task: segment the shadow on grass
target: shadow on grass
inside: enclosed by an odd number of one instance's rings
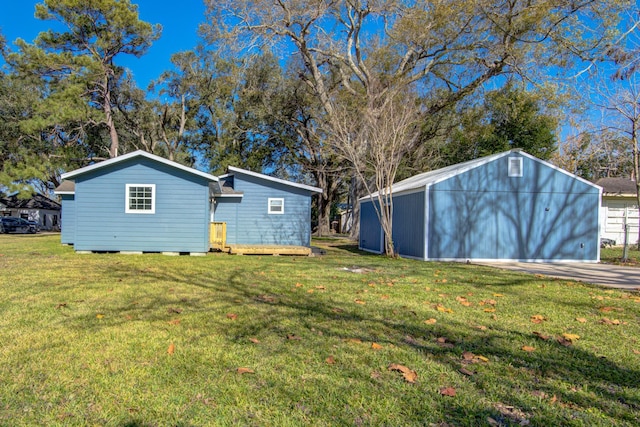
[[[375,342],[407,349],[423,358],[441,365],[454,373],[463,367],[476,370],[475,375],[458,377],[458,381],[474,388],[478,395],[489,395],[488,400],[471,404],[462,400],[431,399],[439,406],[412,405],[403,409],[409,419],[429,420],[433,413],[444,414],[448,422],[466,425],[486,425],[488,416],[506,425],[517,422],[496,410],[495,403],[521,408],[532,413],[532,422],[537,425],[555,425],[559,421],[581,424],[585,407],[595,410],[607,417],[633,425],[639,421],[640,403],[636,396],[626,394],[621,388],[637,388],[640,369],[628,369],[576,346],[565,347],[552,338],[538,341],[538,352],[526,353],[505,343],[530,341],[533,337],[519,331],[493,326],[481,331],[471,325],[455,321],[433,325],[417,325],[411,314],[395,314],[391,309],[376,311],[359,307],[350,301],[334,301],[329,298],[317,298],[291,293],[276,280],[261,276],[260,267],[247,267],[238,259],[239,270],[225,277],[201,274],[190,276],[168,269],[144,273],[147,279],[193,286],[209,292],[198,298],[180,300],[180,308],[196,312],[209,310],[213,301],[232,307],[244,304],[269,315],[257,316],[250,321],[230,323],[224,332],[228,340],[234,342],[246,342],[250,337],[275,333],[287,344],[286,333],[321,333],[322,340]],[[147,304],[114,308],[120,315],[110,322],[123,322],[126,315],[145,313],[145,320],[169,320],[176,303],[175,297],[160,298],[156,295]],[[505,281],[501,272],[475,267],[477,274],[471,278],[473,287],[519,285],[537,280],[522,274],[522,279]],[[362,382],[375,389],[385,389],[386,385],[371,375],[371,366],[343,366],[344,375]],[[463,351],[486,356],[490,362],[469,366],[464,364]],[[283,383],[272,385],[273,393],[283,399],[296,399],[295,393]],[[109,274],[128,276],[132,271],[116,265]],[[407,273],[420,274],[426,267],[407,263]],[[458,270],[468,274],[469,266],[451,264],[452,276]],[[380,269],[380,263],[370,264],[366,256],[360,264]],[[77,319],[76,325],[86,329],[89,319]],[[292,345],[284,345],[275,351],[284,352],[294,351]],[[354,246],[348,245],[340,250],[361,254]],[[446,346],[437,339],[447,337]],[[131,423],[131,427],[148,425]],[[553,395],[554,404],[547,403]]]

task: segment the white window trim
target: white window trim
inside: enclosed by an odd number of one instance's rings
[[[125,213],[132,214],[155,214],[156,190],[156,184],[126,184],[125,197]],[[130,187],[151,187],[151,210],[146,210],[130,209],[129,204]]]
[[[284,213],[285,207],[284,198],[268,198],[268,214],[279,215],[283,215]],[[272,211],[272,202],[274,202],[275,201],[280,201],[281,203],[282,210],[280,211]]]
[[[508,165],[508,173],[509,177],[522,177],[523,175],[523,158],[521,157],[509,157],[508,160],[509,164]],[[513,161],[517,161],[519,163],[518,168],[519,173],[514,173],[512,172],[512,168],[511,166]]]

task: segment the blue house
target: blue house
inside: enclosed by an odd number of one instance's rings
[[[401,256],[423,260],[439,260],[570,261],[597,262],[599,258],[599,210],[602,188],[519,150],[501,153],[417,175],[392,185],[393,215],[393,241],[395,249]],[[373,204],[378,194],[361,199],[359,248],[380,254],[384,251],[384,236]]]
[[[216,238],[224,244],[224,236],[214,236],[216,228],[214,224],[223,224],[232,232],[229,236],[238,241],[256,244],[302,245],[309,246],[311,194],[322,190],[313,187],[295,184],[239,169],[222,180],[215,176],[179,164],[143,151],[136,151],[63,174],[64,183],[55,190],[62,197],[62,243],[73,244],[75,251],[154,252],[204,254],[210,250]],[[234,207],[233,213],[223,214],[224,208],[217,219],[217,207],[222,205]],[[242,179],[234,180],[235,174],[250,177],[248,185]],[[281,221],[271,220],[276,215]],[[269,232],[268,227],[278,227]],[[290,230],[297,225],[300,229]]]
[[[322,193],[321,189],[303,184],[299,184],[230,166],[226,175],[220,176],[219,191],[214,194],[214,208],[213,221],[226,223],[226,240],[228,245],[277,245],[310,246],[311,230],[311,209],[310,198],[313,193]]]

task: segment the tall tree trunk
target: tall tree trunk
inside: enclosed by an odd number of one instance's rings
[[[636,205],[640,213],[640,181],[639,177],[640,167],[640,154],[638,144],[637,134],[639,121],[635,119],[632,122],[632,127],[631,138],[633,146],[633,165],[635,178],[636,192]],[[639,217],[638,232],[636,248],[640,251],[640,215]],[[625,225],[628,227],[628,224]]]
[[[104,88],[103,109],[105,114],[105,118],[106,124],[109,130],[110,140],[111,142],[109,152],[110,157],[114,158],[118,156],[119,144],[119,139],[115,124],[113,118],[113,112],[111,102],[111,91],[109,87],[110,83],[108,77],[106,77],[104,83]]]

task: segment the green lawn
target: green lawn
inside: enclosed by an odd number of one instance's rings
[[[470,265],[396,260],[358,253],[352,246],[329,240],[315,242],[328,250],[324,257],[261,257],[212,254],[206,257],[173,257],[158,255],[75,254],[71,248],[59,245],[59,236],[0,236],[0,425],[200,426],[207,425],[350,425],[435,425],[638,426],[640,422],[640,295]],[[344,269],[353,267],[366,269],[358,274]]]

